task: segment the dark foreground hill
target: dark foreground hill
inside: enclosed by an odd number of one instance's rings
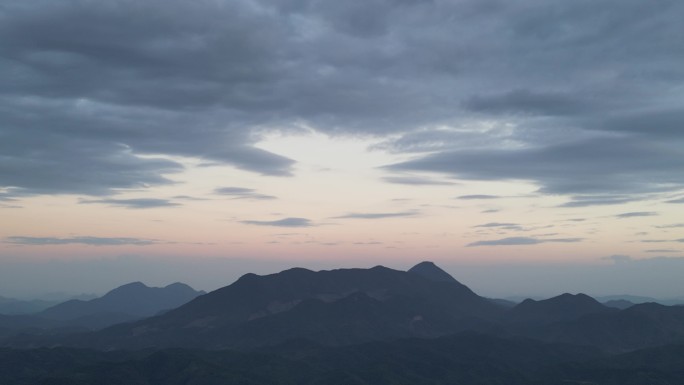
[[[615,356],[603,355],[595,350],[560,344],[548,344],[522,339],[507,339],[470,333],[435,339],[412,339],[387,342],[377,342],[334,348],[303,342],[294,342],[259,352],[208,351],[174,349],[168,350],[128,352],[124,351],[106,352],[63,348],[26,350],[0,349],[0,383],[20,385],[37,384],[163,385],[204,384],[261,385],[265,384],[386,385],[398,384],[431,385],[451,384],[550,385],[571,384],[642,385],[646,384],[677,385],[684,383],[684,346],[667,346]]]

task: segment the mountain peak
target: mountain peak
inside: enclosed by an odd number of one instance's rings
[[[407,271],[410,273],[416,274],[433,281],[446,282],[457,282],[454,278],[431,261],[424,261],[414,266]]]
[[[132,293],[144,291],[151,288],[141,282],[137,281],[126,284],[120,286],[107,292],[103,297],[111,296],[116,295],[123,295],[121,294],[127,295],[130,293]]]

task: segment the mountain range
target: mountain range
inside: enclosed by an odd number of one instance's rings
[[[115,324],[139,319],[151,316],[163,311],[175,308],[205,293],[201,291],[196,291],[187,285],[180,283],[175,283],[162,288],[149,287],[140,282],[135,282],[121,286],[110,291],[101,297],[88,300],[75,299],[53,305],[36,313],[16,315],[17,314],[4,315],[0,314],[0,336],[22,332],[40,332],[46,330],[51,333],[62,331],[75,331],[81,329],[100,329]]]
[[[40,322],[69,322],[99,315],[116,319],[116,313],[138,317],[99,330],[11,334],[0,340],[0,345],[12,348],[0,352],[10,358],[24,354],[28,363],[39,358],[63,363],[67,377],[74,371],[87,378],[107,373],[128,383],[177,383],[176,378],[211,378],[203,383],[348,383],[369,384],[416,383],[435,384],[448,383],[539,384],[572,383],[601,384],[622,383],[684,384],[684,371],[678,369],[676,356],[684,347],[684,307],[645,303],[620,308],[608,306],[585,294],[564,294],[544,300],[528,299],[517,304],[481,297],[431,262],[423,262],[404,272],[379,266],[368,269],[341,269],[317,272],[297,267],[271,275],[246,274],[230,285],[202,295],[185,285],[175,284],[162,288],[149,288],[140,283],[127,284],[91,301],[69,301],[45,310],[37,318],[18,320],[38,329],[49,327]],[[63,361],[52,351],[34,350],[38,347],[62,347]],[[317,381],[302,380],[305,372]],[[640,373],[634,372],[635,364],[642,365]],[[639,374],[647,376],[634,383]]]
[[[404,272],[380,266],[368,269],[342,269],[316,272],[299,267],[264,276],[246,274],[230,285],[195,298],[176,308],[153,316],[153,309],[148,309],[148,317],[143,318],[139,301],[146,297],[140,296],[133,300],[126,293],[142,288],[140,283],[125,285],[98,299],[85,302],[71,301],[46,310],[40,315],[54,319],[80,319],[88,311],[110,309],[112,317],[137,310],[139,320],[114,325],[95,332],[54,336],[50,339],[8,339],[11,346],[45,344],[104,349],[186,348],[201,349],[252,349],[281,344],[294,340],[306,340],[327,346],[344,346],[376,341],[389,341],[404,338],[435,338],[465,331],[472,331],[504,337],[517,336],[544,341],[587,345],[614,352],[620,352],[684,341],[684,307],[668,306],[650,303],[635,305],[622,310],[607,306],[584,294],[566,294],[540,301],[528,299],[512,307],[481,297],[431,262],[423,262]],[[168,286],[191,297],[194,292],[177,284]]]

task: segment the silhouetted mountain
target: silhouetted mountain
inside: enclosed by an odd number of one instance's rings
[[[591,297],[581,293],[574,295],[566,293],[546,300],[536,301],[531,299],[527,299],[510,310],[507,319],[510,322],[527,326],[537,326],[541,324],[547,324],[562,321],[568,321],[576,319],[587,314],[600,313],[606,313],[614,310],[603,305]]]
[[[86,301],[78,300],[67,301],[49,308],[39,313],[41,317],[63,321],[70,320],[99,318],[104,321],[105,315],[109,314],[119,322],[126,320],[136,319],[153,315],[163,310],[174,308],[186,303],[204,292],[196,291],[187,285],[180,283],[174,283],[163,288],[149,287],[140,282],[134,282],[116,288],[99,298]],[[97,324],[103,324],[102,320],[98,321]]]
[[[163,288],[150,288],[141,283],[137,282],[121,286],[111,291],[102,297],[86,301],[80,300],[70,300],[51,307],[37,314],[13,315],[0,315],[0,337],[6,338],[10,337],[15,338],[19,335],[24,335],[18,340],[28,340],[46,338],[53,338],[57,335],[92,330],[98,330],[119,323],[140,319],[183,304],[203,293],[195,291],[185,284],[176,283]]]
[[[623,310],[610,308],[583,294],[565,294],[542,301],[526,300],[509,310],[477,295],[431,263],[423,263],[406,273],[379,266],[371,269],[344,269],[318,272],[297,268],[265,276],[247,274],[231,285],[196,298],[182,306],[136,322],[116,325],[97,332],[63,335],[80,331],[66,323],[97,324],[127,317],[129,313],[97,312],[66,320],[46,319],[35,316],[0,316],[0,336],[6,336],[2,345],[28,347],[65,345],[95,348],[99,351],[63,348],[18,350],[0,349],[0,383],[14,384],[227,384],[355,384],[364,385],[403,384],[464,384],[539,385],[596,384],[606,385],[683,384],[684,376],[684,308],[650,303],[635,305]],[[140,303],[125,302],[151,289],[137,283],[123,286],[94,301],[92,307],[124,303],[116,309],[135,309]],[[241,349],[237,351],[213,350],[226,348]],[[183,286],[175,285],[182,292],[188,292]]]
[[[405,273],[380,266],[369,269],[343,269],[317,272],[296,268],[265,276],[246,274],[232,284],[197,298],[177,308],[161,312],[150,306],[143,305],[146,293],[175,289],[183,293],[193,290],[179,284],[155,290],[138,283],[123,286],[96,300],[86,302],[72,301],[56,307],[64,319],[0,318],[0,335],[4,335],[3,346],[27,347],[60,345],[104,349],[159,348],[176,347],[212,349],[250,349],[300,341],[328,346],[350,346],[372,341],[390,341],[405,338],[435,338],[465,331],[474,331],[500,336],[517,336],[549,342],[594,346],[614,353],[680,342],[684,342],[684,307],[666,306],[651,303],[636,305],[623,310],[607,307],[585,294],[565,294],[545,300],[527,300],[509,309],[477,295],[453,278],[445,279],[443,271],[431,263],[422,263]],[[116,325],[97,332],[63,336],[49,328],[74,332],[79,325],[94,328],[129,320],[130,313],[99,311],[106,308],[129,311],[143,308],[150,313],[158,311],[157,315],[134,322]],[[88,314],[79,307],[85,304],[98,311]],[[29,331],[16,334],[17,324]]]
[[[669,306],[678,305],[684,304],[684,297],[672,298],[657,298],[640,296],[630,295],[611,295],[609,296],[596,297],[597,300],[603,303],[613,300],[624,300],[634,303],[632,304],[651,303],[657,303],[663,305]]]
[[[635,304],[629,301],[625,300],[610,300],[602,303],[605,305],[605,306],[622,310],[630,307],[635,305]]]
[[[410,273],[417,274],[422,276],[430,280],[434,281],[453,282],[458,282],[453,277],[437,266],[432,262],[428,261],[424,261],[414,266],[407,271]]]
[[[588,314],[571,321],[557,323],[532,334],[533,337],[551,341],[591,345],[614,351],[625,351],[676,343],[684,343],[684,307],[676,306],[667,306],[654,303],[645,303],[632,306],[624,310],[604,313]]]
[[[316,272],[300,268],[293,268],[277,274],[262,276],[248,273],[231,285],[197,298],[187,304],[158,316],[127,325],[118,325],[91,336],[84,337],[84,342],[99,347],[119,347],[181,346],[218,348],[262,346],[297,338],[305,338],[332,345],[338,345],[415,336],[436,336],[468,329],[486,329],[489,324],[486,320],[497,318],[502,314],[500,307],[479,296],[455,280],[435,281],[418,274],[394,270],[379,266],[370,269],[344,269]]]

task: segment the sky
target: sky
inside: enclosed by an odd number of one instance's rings
[[[673,0],[517,0],[359,0],[337,1],[307,0],[4,0],[0,9],[0,296],[30,297],[52,292],[99,293],[137,279],[154,286],[181,281],[208,291],[229,284],[246,272],[265,274],[296,266],[318,269],[382,265],[401,270],[430,259],[482,295],[553,295],[568,291],[599,295],[625,293],[669,297],[684,296],[684,158],[684,2]]]

